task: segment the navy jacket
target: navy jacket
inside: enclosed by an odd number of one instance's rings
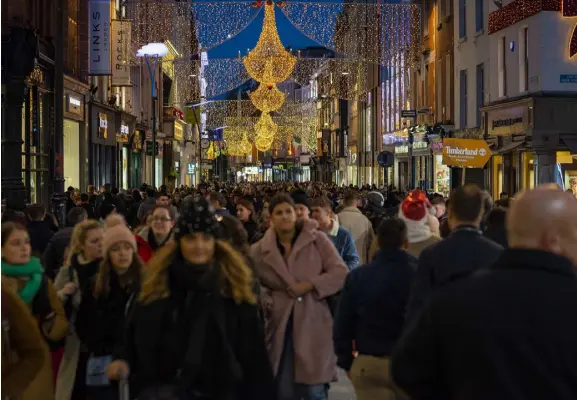
[[[435,296],[399,341],[392,357],[392,375],[395,382],[414,400],[426,399],[431,400],[577,400],[577,280],[574,267],[569,259],[547,252],[527,249],[507,249],[492,269],[455,283]]]
[[[356,349],[360,354],[378,356],[390,356],[395,345],[401,334],[405,321],[406,307],[408,302],[412,280],[414,276],[418,260],[403,250],[380,250],[371,263],[356,269],[348,274],[342,291],[333,329],[333,337],[337,363],[342,369],[349,370],[353,361],[352,350],[352,341],[356,341]]]
[[[339,226],[336,236],[329,235],[340,255],[350,271],[357,267],[359,263],[359,257],[355,245],[354,240],[351,234],[345,227]]]
[[[472,227],[462,226],[454,231],[445,239],[425,249],[419,256],[418,269],[412,290],[408,308],[408,319],[413,319],[421,310],[434,291],[457,280],[468,277],[479,269],[486,269],[492,266],[500,256],[503,250],[502,246],[483,236],[481,231]]]

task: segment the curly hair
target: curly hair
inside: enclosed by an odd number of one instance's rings
[[[241,254],[232,248],[230,244],[223,240],[216,239],[215,244],[214,265],[218,267],[221,281],[220,292],[224,297],[232,298],[238,304],[243,303],[256,304],[257,300],[253,288],[253,273]],[[156,300],[167,298],[170,294],[167,269],[174,259],[176,252],[181,251],[177,242],[170,242],[157,251],[148,263],[143,278],[138,301],[147,305]]]

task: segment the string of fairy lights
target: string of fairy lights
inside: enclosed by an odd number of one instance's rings
[[[126,17],[132,21],[131,36],[132,55],[141,45],[152,42],[169,42],[173,49],[170,60],[163,60],[163,66],[168,63],[175,83],[173,102],[180,105],[188,104],[221,95],[239,87],[252,79],[259,85],[249,93],[249,100],[216,101],[203,106],[207,129],[222,127],[228,155],[248,155],[254,147],[262,152],[284,144],[301,143],[313,152],[317,145],[317,113],[316,96],[327,100],[332,98],[363,100],[370,89],[368,79],[370,73],[377,73],[381,65],[396,64],[408,69],[420,54],[420,8],[414,5],[319,3],[292,1],[227,1],[199,2],[156,0],[129,0],[126,4]],[[276,25],[275,9],[279,10],[300,32],[332,52],[331,57],[310,57],[288,51],[281,41]],[[238,57],[205,60],[201,54],[235,37],[254,21],[264,9],[262,30],[256,46],[243,57],[239,51]],[[315,80],[315,101],[291,102],[277,85],[290,79],[303,87]],[[208,152],[214,155],[216,148],[211,146]],[[140,61],[131,57],[131,63]]]

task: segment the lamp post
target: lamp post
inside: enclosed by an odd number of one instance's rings
[[[168,47],[163,43],[150,43],[140,48],[137,52],[137,57],[143,57],[146,63],[149,73],[151,84],[152,108],[152,155],[153,159],[152,172],[152,183],[153,187],[156,187],[156,103],[157,99],[156,86],[156,72],[159,60],[168,54]]]

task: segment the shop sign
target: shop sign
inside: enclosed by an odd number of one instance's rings
[[[120,131],[116,136],[117,143],[128,143],[129,139],[129,128],[126,124],[121,124],[120,129]]]
[[[111,37],[110,26],[111,22],[110,11],[110,0],[92,0],[88,2],[89,10],[89,21],[88,25],[89,29],[89,75],[111,75],[111,50],[110,45]]]
[[[194,163],[187,163],[187,172],[190,176],[191,175],[195,174],[196,168],[196,163],[192,162]]]
[[[428,143],[426,142],[421,141],[417,142],[414,142],[413,145],[413,150],[423,150],[428,148]]]
[[[250,175],[255,175],[259,173],[259,169],[260,168],[252,166],[254,167],[247,167],[243,168],[245,174]]]
[[[80,99],[69,94],[67,94],[66,97],[66,111],[77,115],[82,116],[82,102]]]
[[[281,164],[279,165],[275,165],[274,164],[273,169],[278,170],[282,170],[286,169],[283,167],[285,166]]]
[[[134,137],[132,142],[132,146],[133,150],[137,150],[137,151],[142,149],[142,136],[141,131],[137,130],[134,134]]]
[[[560,83],[564,83],[577,84],[577,74],[573,74],[567,75],[560,75]]]
[[[489,136],[499,136],[519,134],[526,134],[527,125],[529,114],[529,110],[528,106],[519,106],[517,107],[511,107],[502,109],[492,110],[488,112],[488,132]]]
[[[464,168],[483,168],[491,156],[491,152],[487,144],[484,140],[470,139],[461,139],[452,138],[443,140],[443,164],[450,166],[454,166]]]
[[[408,145],[403,145],[401,146],[396,146],[395,149],[395,154],[408,154],[409,150]]]
[[[181,141],[184,139],[184,131],[183,126],[180,122],[176,121],[175,120],[174,131],[174,138],[175,140],[180,142]]]
[[[348,158],[347,163],[349,165],[356,165],[357,163],[357,153],[352,151],[353,150],[349,150]]]
[[[98,119],[99,123],[98,128],[98,137],[105,138],[107,138],[108,130],[107,115],[104,113],[98,113]]]
[[[127,20],[113,20],[111,25],[112,39],[112,62],[113,66],[112,73],[112,86],[122,86],[126,87],[131,85],[130,55],[131,37],[131,21]]]
[[[438,153],[438,152],[442,152],[443,148],[443,142],[432,142],[431,145],[433,152]]]

